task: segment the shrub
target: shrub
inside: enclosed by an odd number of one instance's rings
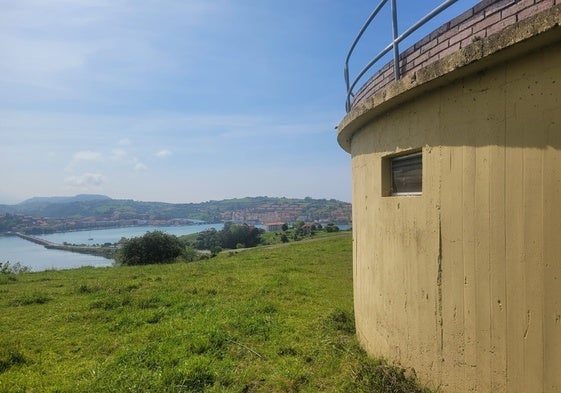
[[[26,273],[31,271],[31,268],[27,266],[22,265],[18,262],[14,264],[12,264],[8,261],[7,261],[3,263],[0,262],[0,274],[15,274]]]
[[[183,246],[176,236],[167,234],[161,231],[151,231],[142,236],[130,239],[124,241],[121,248],[115,257],[118,264],[125,265],[136,265],[171,263],[183,252]]]
[[[204,250],[211,250],[212,254],[216,254],[220,250],[224,249],[247,248],[255,247],[261,243],[261,236],[264,232],[264,230],[245,224],[234,224],[231,222],[226,222],[223,229],[219,231],[213,228],[199,233],[196,240],[193,245],[195,249]]]
[[[181,255],[184,260],[190,262],[195,261],[199,258],[199,254],[192,246],[188,245],[183,248],[182,255]]]
[[[328,232],[338,232],[340,230],[339,227],[332,223],[328,223],[324,228],[325,231]]]

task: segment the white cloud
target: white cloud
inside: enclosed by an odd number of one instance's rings
[[[102,154],[98,152],[90,151],[80,151],[74,154],[74,160],[79,161],[96,161],[101,160],[102,156]]]
[[[137,159],[135,157],[134,162],[134,170],[137,171],[143,171],[148,169],[148,167]]]
[[[138,197],[150,192],[154,199],[177,198],[194,199],[208,187],[203,179],[200,187],[186,186],[181,194],[174,176],[161,176],[166,173],[177,173],[194,168],[204,180],[222,175],[231,179],[232,167],[260,162],[264,172],[268,165],[292,157],[318,157],[318,146],[329,145],[338,150],[334,135],[323,136],[341,115],[330,113],[330,105],[320,107],[328,113],[319,113],[306,91],[316,91],[303,83],[301,92],[290,91],[291,80],[277,72],[275,55],[268,50],[289,47],[293,56],[282,56],[281,61],[298,58],[303,48],[266,39],[294,33],[276,27],[278,22],[285,22],[284,16],[276,15],[274,20],[253,17],[268,15],[266,3],[196,0],[137,1],[131,0],[2,0],[0,31],[0,91],[10,94],[0,94],[0,163],[11,171],[0,171],[0,180],[12,188],[17,184],[25,197],[52,193],[56,187],[103,187],[105,192]],[[248,183],[207,190],[204,198],[212,199],[230,194],[254,192]],[[287,187],[284,182],[294,183],[290,176],[275,177],[275,185]],[[283,90],[290,90],[288,111],[282,105]],[[258,194],[268,193],[260,179],[255,186]],[[239,22],[238,16],[257,20],[256,24]],[[220,73],[227,57],[229,73]],[[162,183],[162,187],[145,187],[156,180]],[[273,80],[283,84],[280,89],[272,89]],[[308,75],[305,68],[289,75]],[[216,171],[212,176],[205,174],[208,166]],[[317,101],[327,100],[319,89]],[[263,27],[272,22],[274,28],[263,31]],[[281,2],[269,2],[285,9]],[[300,96],[307,98],[303,104],[298,101]],[[300,22],[309,19],[299,14]],[[166,188],[169,196],[158,190]]]
[[[173,154],[172,153],[170,150],[166,149],[162,149],[155,154],[157,157],[164,158],[169,156]]]
[[[217,1],[210,2],[202,0],[168,0],[165,6],[153,1],[132,2],[127,0],[55,0],[49,1],[19,0],[10,4],[3,4],[0,28],[0,50],[2,57],[0,64],[0,87],[25,95],[24,91],[42,99],[63,98],[93,98],[107,100],[108,96],[99,90],[110,87],[123,86],[135,89],[150,77],[164,71],[183,69],[176,63],[183,62],[175,52],[164,51],[162,42],[167,42],[166,34],[177,29],[185,29],[189,34],[182,34],[181,45],[191,47],[198,44],[199,38],[195,32],[207,17],[223,12]],[[162,20],[167,21],[162,27]]]
[[[104,183],[106,179],[102,174],[94,173],[83,173],[85,174],[69,176],[65,179],[65,184],[72,187],[88,190],[86,189],[96,189],[100,187]]]

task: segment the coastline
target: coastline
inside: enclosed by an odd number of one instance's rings
[[[12,235],[31,242],[37,244],[41,245],[48,249],[52,249],[72,252],[97,256],[103,257],[107,259],[114,259],[114,256],[118,248],[116,244],[108,245],[86,246],[70,244],[62,244],[56,243],[43,239],[17,232],[12,232]]]
[[[73,253],[102,258],[107,261],[112,261],[118,249],[117,243],[123,238],[129,238],[140,236],[149,231],[159,230],[179,236],[199,232],[211,227],[221,227],[223,223],[213,224],[198,222],[190,225],[168,225],[150,226],[130,225],[114,228],[102,228],[83,230],[75,230],[44,234],[28,234],[21,231],[8,231],[0,233],[1,239],[18,238],[29,244],[34,243],[40,248],[50,252],[64,251],[66,253]],[[15,255],[10,253],[11,246],[7,246],[6,252],[0,259],[19,261],[27,265],[34,265],[35,257],[23,257],[27,253],[26,249],[19,249]],[[51,262],[56,265],[56,260]],[[11,244],[9,241],[6,245]]]

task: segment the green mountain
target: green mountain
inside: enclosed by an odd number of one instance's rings
[[[0,205],[0,214],[6,214],[67,219],[83,219],[90,218],[119,221],[126,220],[156,220],[189,219],[210,222],[233,221],[240,221],[252,223],[283,222],[292,222],[299,220],[310,222],[331,222],[339,224],[351,224],[351,204],[342,201],[310,198],[300,199],[260,197],[251,197],[199,203],[176,204],[160,202],[145,202],[130,200],[114,199],[101,195],[78,195],[73,197],[32,198],[16,205]]]
[[[62,203],[79,202],[99,200],[111,200],[109,196],[94,194],[80,194],[75,196],[51,197],[37,197],[31,198],[20,203],[19,205],[39,204]]]

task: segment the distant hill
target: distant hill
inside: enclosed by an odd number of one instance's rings
[[[67,196],[59,197],[61,196],[49,197],[35,197],[25,200],[18,205],[31,204],[40,204],[61,203],[82,202],[86,201],[103,200],[111,200],[109,196],[94,194],[81,194],[74,196]]]
[[[305,198],[301,199],[261,197],[251,197],[199,203],[176,204],[160,202],[144,202],[129,200],[113,199],[103,195],[78,195],[74,197],[40,197],[32,198],[16,205],[0,205],[0,214],[13,214],[37,217],[43,217],[73,219],[82,219],[91,218],[116,221],[131,220],[156,220],[189,219],[210,222],[232,221],[258,224],[272,222],[292,222],[299,220],[310,222],[331,222],[339,224],[351,224],[351,204],[335,200]]]

